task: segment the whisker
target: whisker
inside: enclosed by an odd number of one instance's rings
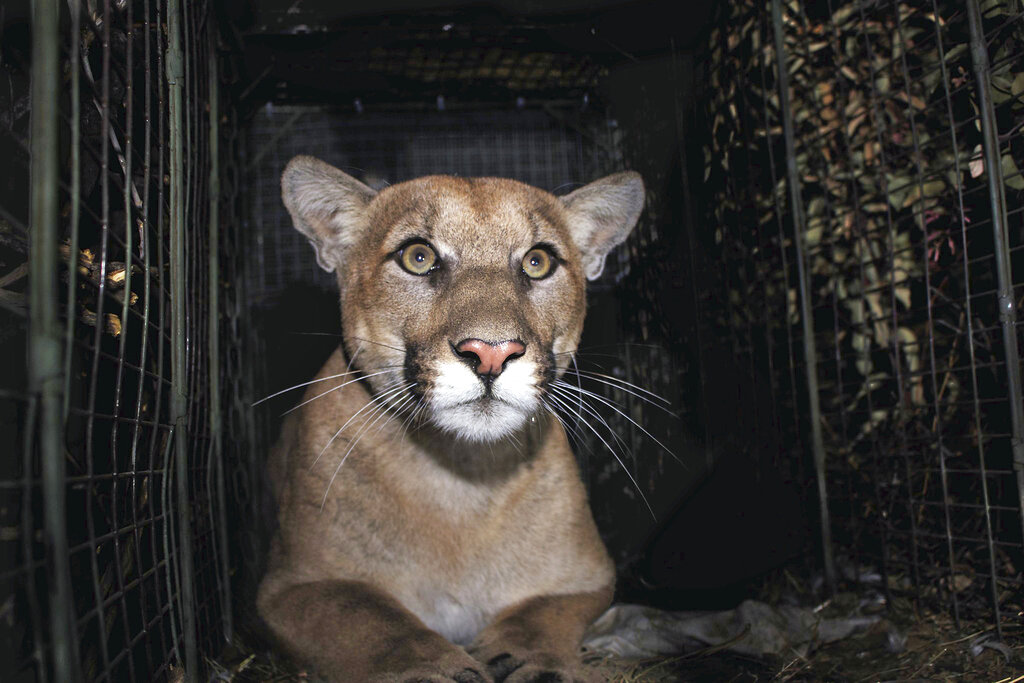
[[[575,351],[588,353],[591,349],[614,348],[622,348],[627,347],[644,348],[654,350],[663,350],[663,346],[656,344],[649,344],[633,342],[616,342],[612,343],[591,345],[583,347],[578,347]]]
[[[559,381],[555,381],[551,387],[552,391],[561,392],[563,396],[567,394],[567,390],[578,391],[599,401],[608,406],[639,429],[674,459],[681,464],[683,463],[673,452],[636,421],[617,407],[613,402],[598,394],[577,388],[569,384]]]
[[[351,357],[348,362],[346,370],[351,370],[356,360],[358,356],[364,348],[364,344],[360,343],[356,350]]]
[[[574,412],[576,429],[573,431],[577,444],[586,448],[592,454],[593,452],[589,445],[589,443],[578,430],[579,422],[583,419],[582,410],[582,394],[578,399],[578,410]],[[578,371],[575,352],[571,356],[571,360],[574,367]],[[564,428],[568,428],[568,424],[563,423]],[[577,373],[577,381],[580,381],[580,377]]]
[[[334,481],[348,457],[368,430],[374,426],[383,416],[388,415],[387,406],[386,402],[381,402],[367,417],[367,421],[374,415],[376,415],[372,422],[365,422],[360,428],[355,437],[336,468],[326,488],[321,504],[321,511],[322,511]],[[410,388],[409,386],[404,386],[401,391]],[[391,416],[391,420],[395,416]]]
[[[304,406],[311,402],[348,385],[359,381],[363,379],[394,372],[394,369],[388,369],[362,376],[345,382],[324,392],[304,401],[281,414],[286,415]]]
[[[542,404],[548,413],[555,417],[562,426],[574,439],[578,448],[586,448],[588,455],[593,455],[593,451],[586,439],[584,439],[582,433],[573,425],[567,422],[562,416],[558,414],[557,409],[548,403],[545,397],[541,397]],[[579,420],[574,423],[578,426]]]
[[[610,375],[590,371],[580,370],[576,368],[572,372],[578,376],[594,380],[624,391],[644,400],[649,400],[625,388],[627,387],[641,393],[652,397],[668,405],[672,405],[670,401],[664,397],[656,393],[632,383]],[[567,373],[571,371],[567,369]]]
[[[310,470],[317,464],[319,460],[337,438],[350,423],[360,414],[369,407],[373,405],[384,405],[386,400],[389,395],[400,393],[414,385],[413,383],[407,383],[403,387],[403,382],[399,382],[388,385],[369,400],[339,428],[323,448],[310,466]],[[385,402],[380,404],[376,403],[382,400]]]
[[[419,429],[423,424],[423,419],[427,412],[428,405],[425,399],[421,399],[420,404],[414,413],[410,424],[412,429]]]
[[[404,353],[406,352],[406,349],[393,346],[377,341],[362,338],[358,337],[352,337],[352,339],[367,343],[373,344],[379,346],[397,351]]]
[[[622,362],[622,356],[615,354],[593,353],[589,353],[584,360],[591,366],[597,367],[603,370],[607,370],[605,365],[592,359],[596,356],[613,359],[618,362]],[[556,357],[563,356],[578,357],[577,352],[573,351],[566,351],[551,354]]]
[[[603,395],[597,392],[582,388],[583,387],[572,384],[560,379],[556,379],[548,386],[553,387],[559,387],[565,389],[569,389],[582,395],[593,397],[600,397],[621,408],[627,407],[621,402]]]
[[[376,429],[376,434],[378,434],[389,424],[400,416],[405,407],[414,396],[411,392],[403,398],[387,412],[388,418]],[[407,391],[409,387],[405,387],[402,391]],[[403,392],[399,392],[400,397]]]
[[[587,413],[598,421],[600,425],[606,429],[613,442],[622,449],[623,453],[635,462],[635,457],[629,445],[607,421],[601,414],[588,404],[584,403],[581,405]],[[556,405],[567,412],[571,403],[564,398],[559,398],[559,396],[554,394],[549,394],[548,397],[557,403]],[[593,428],[584,416],[582,422],[587,424],[588,428]]]
[[[391,418],[383,423],[378,429],[377,434],[392,420],[399,416],[406,405],[415,397],[410,392],[406,397],[402,398],[398,403],[391,408]],[[409,386],[404,389],[407,390]],[[402,395],[400,391],[399,396]]]
[[[513,446],[521,457],[523,457],[523,444],[520,439],[516,437],[514,433],[509,433],[505,438],[512,443]],[[492,455],[493,453],[493,443],[492,445]]]
[[[571,360],[576,373],[577,382],[579,383],[581,382],[581,378],[577,364],[576,357],[575,353],[572,354]],[[577,421],[582,418],[581,412],[577,412]],[[580,403],[582,403],[582,395],[580,398]],[[582,389],[582,385],[580,384],[580,389]],[[582,409],[582,405],[580,408]]]
[[[249,407],[254,407],[282,394],[295,389],[300,388],[316,383],[330,380],[362,372],[361,371],[349,371],[322,378],[315,379],[288,387],[258,400],[252,403]],[[381,367],[396,368],[402,366],[383,366]]]
[[[594,408],[585,398],[588,392],[583,390],[575,394],[568,393],[562,386],[568,386],[573,389],[575,388],[565,384],[557,385],[553,382],[548,388],[548,396],[553,398],[557,396],[563,397],[561,403],[568,414],[577,415],[584,419],[582,415],[570,409],[577,406],[581,409],[593,417],[599,420],[602,425],[614,434],[614,430],[601,413]]]
[[[378,405],[367,417],[367,421],[376,414],[377,418],[371,423],[364,423],[356,434],[332,475],[325,490],[321,503],[320,510],[322,512],[329,494],[330,489],[344,464],[356,445],[365,433],[367,429],[367,424],[371,426],[387,411],[382,405]]]
[[[562,380],[554,380],[574,388],[578,388],[582,391],[588,391],[582,388],[581,380],[584,379],[605,385],[617,391],[621,391],[630,395],[648,404],[675,419],[679,419],[679,414],[669,409],[670,403],[662,397],[655,395],[651,392],[644,391],[653,395],[660,400],[665,402],[665,405],[658,403],[619,384],[592,376],[581,375],[566,369],[566,374],[576,374],[577,381],[576,385],[566,383]],[[627,407],[619,402],[608,398],[621,407]]]
[[[590,359],[596,356],[604,358],[613,358],[622,362],[623,358],[620,354],[604,353],[595,353],[589,352],[584,355],[586,356],[585,360],[595,365],[600,365]],[[551,354],[556,357],[561,356],[570,356],[579,355],[580,351],[581,350],[577,349],[574,351],[565,351]]]
[[[638,483],[620,456],[611,446],[589,422],[584,419],[583,424],[588,427],[613,455],[634,486],[655,521],[658,521],[652,507],[641,489]],[[554,395],[550,395],[551,398],[555,399]]]
[[[413,422],[418,412],[424,404],[424,398],[421,396],[413,406],[405,420],[403,421],[401,433],[403,441],[408,433],[409,427]]]
[[[635,461],[635,457],[630,447],[618,433],[596,409],[580,397],[579,404],[588,414],[597,419],[604,428],[607,429],[614,442],[622,448],[625,454]],[[567,412],[571,412],[567,407],[571,405],[570,400],[564,397],[560,398],[558,394],[550,393],[547,395]],[[587,426],[592,428],[585,418],[583,421]]]

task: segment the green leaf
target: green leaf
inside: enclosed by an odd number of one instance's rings
[[[1024,73],[1017,73],[1014,77],[1011,88],[1011,90],[1014,100],[1013,106],[1015,110],[1024,106],[1024,79]]]
[[[914,187],[906,176],[898,176],[886,173],[887,183],[886,187],[888,200],[894,209],[902,209],[908,196]]]
[[[1013,81],[1006,75],[1000,74],[992,74],[991,79],[993,103],[997,106],[1002,104],[1010,99],[1013,85]]]
[[[944,59],[947,63],[954,61],[959,58],[962,54],[966,52],[968,47],[964,42],[951,48],[945,52]]]
[[[1010,154],[1005,154],[1002,158],[1002,172],[1004,181],[1007,186],[1016,190],[1024,190],[1024,177],[1022,177],[1016,164]]]

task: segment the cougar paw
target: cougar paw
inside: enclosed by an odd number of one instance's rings
[[[404,679],[401,683],[489,683],[492,679],[484,673],[471,668],[467,668],[452,675],[426,675],[428,676],[416,675]]]
[[[497,683],[591,683],[575,662],[568,662],[551,654],[534,652],[522,653],[503,652],[488,658],[485,662],[488,672]]]
[[[452,648],[452,650],[425,661],[411,662],[406,661],[395,667],[396,661],[389,662],[393,668],[391,673],[372,679],[373,683],[492,683],[493,679],[488,673],[485,666],[468,655],[461,648]]]

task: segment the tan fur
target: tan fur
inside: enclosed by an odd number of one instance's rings
[[[510,180],[430,177],[390,187],[377,195],[336,169],[308,157],[298,157],[283,174],[283,196],[298,229],[311,239],[322,267],[338,272],[345,341],[316,376],[322,379],[357,368],[366,378],[328,392],[353,378],[346,376],[309,385],[304,399],[312,401],[288,417],[268,465],[278,504],[279,525],[258,597],[259,611],[284,648],[334,681],[529,681],[547,673],[568,681],[577,675],[577,651],[584,627],[610,603],[614,570],[595,528],[573,456],[561,425],[533,401],[548,380],[564,372],[577,345],[585,311],[585,278],[600,275],[605,254],[628,234],[639,213],[644,190],[636,174],[618,174],[561,198]],[[523,341],[525,349],[494,382],[494,398],[474,400],[451,408],[468,417],[451,418],[443,407],[410,420],[412,406],[442,400],[446,378],[456,371],[457,391],[475,391],[452,347],[466,338]],[[445,264],[437,274],[420,278],[402,270],[392,255],[412,237],[428,240]],[[518,268],[524,253],[539,243],[553,245],[563,260],[551,277],[530,283]],[[412,377],[418,387],[400,391],[367,407],[375,395]]]

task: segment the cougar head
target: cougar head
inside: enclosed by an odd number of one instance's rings
[[[312,242],[320,268],[336,272],[340,291],[344,343],[349,357],[370,383],[374,397],[398,411],[418,410],[438,428],[468,442],[491,442],[513,434],[543,408],[546,384],[566,370],[580,338],[585,311],[585,280],[600,276],[607,253],[626,238],[641,213],[645,193],[640,175],[632,172],[613,174],[562,197],[508,179],[429,176],[387,187],[378,193],[339,170],[312,157],[300,156],[288,163],[282,178],[283,198],[297,229]]]

